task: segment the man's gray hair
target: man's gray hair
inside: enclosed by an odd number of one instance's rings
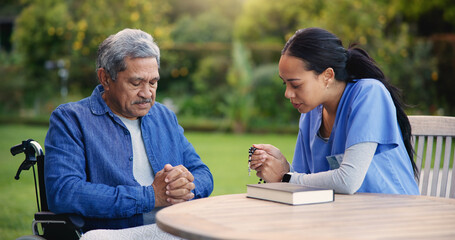
[[[97,72],[99,68],[105,69],[113,81],[115,81],[117,77],[117,73],[126,70],[126,64],[125,60],[127,57],[134,58],[144,58],[155,57],[159,67],[160,65],[160,51],[152,36],[144,31],[136,29],[125,29],[115,34],[111,35],[102,42],[99,46],[97,54],[96,68]]]

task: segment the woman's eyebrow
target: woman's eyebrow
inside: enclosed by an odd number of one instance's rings
[[[284,81],[290,82],[299,80],[301,79],[297,78],[283,79],[280,75],[279,77]]]

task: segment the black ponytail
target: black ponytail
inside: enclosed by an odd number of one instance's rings
[[[404,110],[405,105],[402,99],[401,91],[390,83],[376,63],[364,50],[359,48],[354,45],[351,45],[348,50],[348,60],[346,66],[347,73],[349,74],[349,80],[365,78],[373,78],[379,80],[386,88],[389,92],[391,96],[396,109],[396,113],[398,122],[402,135],[405,147],[410,158],[415,178],[419,178],[418,169],[414,160],[414,151],[411,144],[411,126],[408,118]]]
[[[336,80],[340,81],[349,82],[355,79],[368,78],[376,79],[382,83],[389,92],[391,96],[396,109],[397,119],[402,135],[405,147],[411,161],[412,167],[414,172],[414,176],[418,179],[419,171],[414,161],[414,152],[411,143],[411,128],[409,120],[404,110],[405,105],[402,100],[401,91],[389,82],[382,71],[377,65],[375,61],[370,57],[366,51],[353,45],[349,46],[348,51],[343,47],[340,39],[333,34],[323,29],[317,28],[308,28],[298,30],[288,41],[285,45],[282,51],[282,55],[286,54],[292,56],[299,58],[304,61],[306,70],[310,71],[314,71],[319,75],[328,68],[332,68],[335,72]]]

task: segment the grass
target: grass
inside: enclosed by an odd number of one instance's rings
[[[185,134],[203,160],[211,170],[215,184],[212,196],[225,194],[242,193],[246,192],[246,184],[257,183],[258,179],[252,171],[252,176],[248,177],[247,167],[248,149],[253,143],[267,143],[272,144],[281,149],[284,155],[290,160],[292,159],[297,134],[287,134],[283,135],[273,134],[247,134],[241,135],[218,133],[185,132]],[[10,153],[11,146],[18,144],[23,140],[31,138],[37,141],[44,147],[44,139],[48,127],[20,125],[0,125],[0,171],[0,217],[0,239],[14,239],[20,236],[31,234],[31,224],[36,207],[32,170],[22,172],[19,182],[14,179],[17,169],[24,158],[23,154],[13,157]]]
[[[31,234],[31,223],[33,219],[33,215],[36,210],[36,205],[33,178],[33,173],[30,171],[22,171],[19,182],[14,179],[17,169],[24,159],[24,155],[13,157],[10,152],[11,146],[21,143],[21,141],[31,138],[43,144],[46,131],[46,127],[34,127],[22,125],[0,125],[0,193],[0,238],[5,239],[14,239],[22,235],[27,235]]]
[[[211,170],[214,177],[214,181],[215,185],[213,195],[229,194],[236,193],[242,193],[246,192],[246,184],[253,183],[257,183],[258,179],[253,172],[248,176],[247,166],[248,150],[251,145],[257,143],[268,143],[274,145],[280,149],[291,162],[293,154],[297,135],[262,135],[254,134],[242,135],[215,133],[187,133],[186,135],[190,142],[192,142],[196,150]]]
[[[455,152],[452,150],[455,149],[455,141],[452,141],[451,145],[447,145],[446,140],[441,141],[442,146],[440,152],[440,153],[437,157],[436,154],[437,138],[433,138],[433,142],[430,168],[434,168],[435,162],[435,160],[439,157],[440,161],[439,166],[442,169],[444,165],[446,147],[450,147],[451,150],[449,154],[450,154],[449,159],[454,159]],[[417,161],[419,157],[422,162],[421,161],[421,166],[419,166],[422,172],[424,168],[425,167],[427,158],[426,159],[428,143],[426,137],[423,144],[421,150],[418,150],[419,142],[422,139],[417,139],[415,143],[415,149],[414,147],[415,155],[414,159],[417,163]],[[453,167],[454,162],[452,161],[450,162],[449,163],[449,169],[452,169]],[[417,156],[418,151],[422,151],[421,155]]]

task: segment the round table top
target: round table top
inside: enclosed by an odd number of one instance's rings
[[[357,193],[353,195],[347,195],[335,194],[335,202],[295,206],[255,199],[247,198],[245,194],[224,195],[195,200],[171,206],[160,210],[157,214],[157,224],[162,230],[177,236],[189,239],[397,239],[455,239],[455,199],[420,196]]]

